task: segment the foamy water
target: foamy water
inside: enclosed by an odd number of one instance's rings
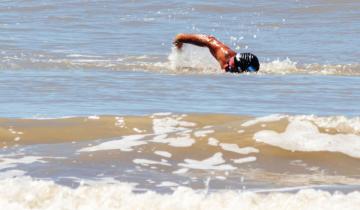
[[[139,2],[117,1],[97,2],[65,1],[46,1],[34,3],[26,2],[19,4],[8,2],[1,3],[0,26],[2,30],[0,69],[97,69],[132,70],[164,72],[173,70],[174,62],[169,63],[166,58],[170,51],[173,37],[180,32],[213,34],[235,50],[255,52],[260,59],[263,73],[282,74],[296,73],[354,75],[359,75],[359,41],[356,35],[360,32],[358,12],[359,2],[355,1],[339,2],[270,2],[261,0],[251,4],[247,2],[229,2],[222,4],[194,1],[186,4],[176,1],[166,2]],[[203,54],[193,50],[188,53],[186,67],[197,68],[196,72],[204,72],[209,73],[208,66],[218,70],[218,65]]]
[[[82,209],[95,209],[99,208],[112,209],[197,209],[286,209],[358,209],[360,194],[357,192],[347,194],[339,193],[331,194],[323,191],[309,190],[302,190],[295,194],[285,193],[261,194],[250,192],[235,192],[227,191],[210,194],[203,192],[196,192],[188,188],[179,188],[173,194],[165,195],[151,192],[136,194],[132,192],[132,186],[128,184],[108,185],[98,184],[94,186],[82,186],[76,189],[71,189],[57,185],[51,182],[39,181],[33,181],[29,179],[17,179],[13,180],[6,180],[0,181],[1,185],[0,192],[1,197],[0,201],[0,205],[5,208],[18,209],[67,209],[71,208]]]
[[[359,1],[235,1],[219,2],[197,1],[72,1],[0,2],[0,205],[7,209],[257,209],[359,209],[360,112],[359,19]],[[252,52],[259,57],[261,66],[258,74],[228,74],[221,71],[218,64],[207,49],[187,45],[180,51],[171,46],[176,33],[197,33],[212,34],[235,50],[241,52]]]
[[[224,189],[266,191],[278,190],[300,186],[318,185],[319,189],[328,189],[346,191],[356,188],[360,183],[358,179],[359,168],[355,166],[360,156],[358,118],[273,115],[259,118],[231,115],[193,115],[164,113],[146,116],[96,116],[60,119],[2,119],[2,136],[1,177],[6,178],[17,177],[25,175],[40,179],[49,178],[60,184],[74,187],[86,180],[94,182],[129,182],[134,184],[136,190],[172,191],[179,187],[186,187],[196,189],[219,190]],[[120,118],[122,123],[118,124]]]

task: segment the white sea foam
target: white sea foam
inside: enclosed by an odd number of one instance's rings
[[[220,143],[220,147],[224,150],[240,154],[244,154],[244,155],[252,153],[258,153],[259,151],[258,149],[251,147],[245,147],[241,148],[236,144]]]
[[[132,151],[133,149],[133,147],[146,144],[146,142],[145,141],[141,141],[139,140],[145,137],[145,135],[132,135],[130,136],[126,136],[119,140],[114,140],[105,142],[98,145],[84,148],[81,149],[77,151],[80,152],[91,152],[103,150],[112,150],[119,149],[122,151]]]
[[[164,151],[154,151],[154,154],[156,154],[163,157],[169,158],[173,155],[171,153]]]
[[[161,182],[161,183],[156,186],[158,187],[175,187],[180,185],[174,182],[164,181],[165,182]]]
[[[214,130],[201,130],[194,132],[194,136],[197,137],[205,137],[209,134],[214,133]]]
[[[265,122],[271,122],[278,121],[283,118],[287,116],[285,115],[273,114],[275,115],[272,115],[256,118],[243,123],[242,125],[243,127],[247,127],[252,126],[258,123]]]
[[[95,120],[101,119],[100,118],[100,117],[96,115],[92,116],[89,116],[88,119]]]
[[[339,193],[332,194],[328,192],[324,191],[309,189],[301,190],[296,193],[276,192],[262,193],[231,191],[222,191],[209,193],[205,191],[196,191],[188,188],[180,187],[170,194],[161,194],[149,191],[145,193],[136,193],[132,192],[134,188],[131,184],[124,183],[116,184],[108,184],[86,185],[86,183],[77,188],[70,188],[59,185],[49,181],[37,181],[26,178],[20,179],[10,179],[0,180],[0,206],[4,209],[15,209],[19,210],[32,209],[54,209],[58,210],[67,209],[77,209],[81,210],[90,209],[127,210],[132,209],[145,210],[166,210],[170,209],[175,210],[191,209],[204,210],[217,210],[224,209],[231,210],[240,209],[245,210],[262,209],[275,210],[290,209],[294,210],[305,209],[318,209],[337,210],[341,209],[354,210],[360,206],[360,192],[352,192],[347,194]]]
[[[299,68],[297,68],[297,63],[292,61],[288,58],[284,60],[279,60],[279,59],[266,63],[261,63],[261,68],[259,72],[262,73],[266,73],[283,74],[287,74],[296,72],[300,72]]]
[[[217,176],[214,178],[221,180],[226,180],[227,178],[223,176]]]
[[[174,132],[183,131],[188,130],[188,127],[192,127],[196,125],[195,123],[184,121],[182,121],[182,117],[176,116],[172,116],[170,117],[166,117],[153,119],[153,130],[155,134],[162,134]]]
[[[185,70],[186,69],[190,71],[193,69],[197,69],[197,73],[200,70],[207,73],[221,73],[220,65],[216,60],[211,54],[207,48],[204,48],[186,44],[184,44],[182,49],[178,50],[173,46],[172,51],[168,57],[172,69],[174,70],[181,69]]]
[[[246,130],[241,130],[243,129],[236,131],[239,133],[244,133],[245,131]]]
[[[146,132],[146,130],[142,130],[137,128],[133,128],[133,132],[134,131],[137,133],[141,133]]]
[[[158,165],[171,166],[171,164],[164,162],[157,161],[145,159],[135,159],[132,161],[136,164],[145,165],[143,166],[154,165]]]
[[[317,126],[325,128],[333,128],[337,130],[338,132],[353,133],[360,133],[360,117],[349,118],[342,116],[322,117],[320,117],[312,115],[299,115],[297,116],[289,116],[289,120],[292,121],[301,120],[305,120],[310,121],[316,124]]]
[[[66,55],[66,57],[79,58],[102,58],[102,56],[94,55],[90,55],[76,54],[68,54],[70,55]]]
[[[0,173],[0,179],[5,179],[10,178],[21,177],[25,176],[27,172],[22,170],[5,170],[5,171]]]
[[[189,171],[189,169],[187,168],[181,168],[172,172],[174,174],[183,174]]]
[[[219,142],[220,141],[212,137],[211,136],[208,140],[208,144],[212,146],[218,146]]]
[[[178,165],[182,167],[194,169],[213,170],[233,170],[237,168],[229,164],[222,164],[226,162],[225,161],[222,156],[223,156],[222,153],[219,152],[204,160],[200,160],[184,159],[185,163],[179,163]]]
[[[13,134],[21,135],[24,133],[20,131],[15,131],[13,128],[9,128],[8,131]]]
[[[125,128],[125,122],[123,117],[115,117],[116,122],[115,120],[115,126],[123,128],[124,126]]]
[[[265,130],[255,133],[254,138],[257,141],[280,147],[281,148],[292,151],[320,151],[339,152],[353,157],[360,158],[360,136],[353,134],[333,134],[320,133],[318,127],[313,123],[306,120],[301,120],[297,119],[291,121],[286,129],[283,133],[279,133],[274,131],[269,130]]]
[[[169,146],[178,147],[188,147],[192,146],[195,142],[196,141],[189,136],[191,135],[185,135],[178,137],[174,137],[161,139],[157,139],[149,140],[152,142],[168,144]]]
[[[275,122],[285,118],[289,120],[290,122],[299,120],[312,122],[313,123],[322,128],[332,128],[339,132],[350,133],[360,133],[360,117],[349,118],[344,116],[339,116],[321,117],[313,115],[295,115],[295,116],[276,114],[272,114],[274,115],[270,115],[253,119],[243,123],[242,126],[245,127],[253,126],[254,125],[260,123]]]
[[[64,57],[46,57],[41,58],[31,55],[26,59],[15,56],[7,56],[1,57],[7,61],[1,63],[11,69],[26,68],[30,61],[30,65],[39,69],[54,67],[65,69],[73,69],[75,68],[90,69],[96,68],[121,70],[126,69],[131,69],[139,71],[149,70],[159,72],[163,71],[177,73],[189,73],[221,74],[225,72],[220,69],[219,64],[211,54],[207,48],[184,44],[183,50],[178,50],[172,47],[172,51],[168,57],[168,61],[159,61],[159,56],[140,55],[142,56],[126,56],[121,58],[107,57],[92,55],[71,54]],[[299,74],[297,73],[308,74],[335,75],[359,75],[359,63],[330,65],[318,64],[310,64],[300,65],[288,58],[283,60],[278,59],[273,61],[261,62],[260,70],[258,74]],[[236,50],[241,49],[236,46]],[[62,52],[56,50],[53,52]]]
[[[256,161],[257,158],[253,156],[249,156],[251,157],[247,157],[238,159],[232,159],[233,162],[239,164],[245,163],[252,162]]]
[[[152,117],[161,116],[168,116],[172,114],[171,112],[159,112],[161,113],[156,113],[152,114]]]
[[[16,165],[21,164],[29,164],[37,162],[40,163],[45,163],[48,162],[42,159],[45,157],[35,156],[29,156],[17,158],[13,158],[9,156],[0,156],[0,170],[5,169],[16,167]]]

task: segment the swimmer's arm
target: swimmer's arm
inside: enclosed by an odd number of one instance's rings
[[[181,49],[183,45],[183,43],[191,44],[202,47],[209,47],[210,45],[210,41],[209,36],[200,34],[185,34],[181,33],[176,36],[174,42],[175,46],[179,49]]]
[[[216,38],[210,35],[196,34],[181,34],[183,33],[176,35],[174,42],[175,46],[179,49],[181,49],[183,45],[183,43],[191,44],[202,47],[208,47],[212,55],[216,58],[219,63],[221,68],[224,69],[226,68],[228,59],[236,54],[236,53],[224,44],[216,39]]]

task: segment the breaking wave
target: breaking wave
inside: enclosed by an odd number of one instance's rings
[[[132,184],[123,183],[108,185],[99,183],[95,185],[83,185],[74,189],[62,186],[49,181],[39,181],[23,178],[21,179],[6,179],[0,181],[0,205],[6,209],[73,209],[131,209],[162,210],[171,209],[175,210],[188,209],[208,210],[229,209],[274,209],[278,210],[285,209],[357,209],[360,204],[360,193],[356,191],[347,194],[339,193],[330,193],[325,191],[309,189],[301,190],[296,193],[277,192],[269,193],[242,192],[240,191],[227,191],[211,193],[204,191],[196,191],[189,188],[179,188],[170,194],[160,194],[155,192],[149,191],[141,193],[134,193]]]
[[[115,177],[123,181],[135,181],[142,184],[144,188],[172,189],[179,186],[203,189],[204,180],[211,179],[212,188],[224,188],[240,189],[244,186],[250,189],[256,189],[259,184],[281,187],[291,187],[303,185],[324,184],[360,185],[358,163],[360,156],[360,119],[340,116],[322,117],[307,115],[292,116],[284,115],[273,115],[257,118],[246,116],[211,114],[190,114],[155,113],[147,116],[96,116],[53,119],[0,119],[0,136],[2,148],[0,159],[0,178],[28,175],[39,176],[33,168],[26,166],[31,165],[41,171],[60,167],[66,171],[90,178]],[[65,183],[74,178],[64,177],[60,169],[55,169],[59,170],[58,179]],[[154,174],[151,179],[141,178],[145,171]],[[92,167],[86,174],[80,168]],[[192,182],[182,179],[190,175]],[[239,181],[240,176],[248,182]],[[113,171],[121,169],[121,173]]]
[[[162,55],[154,56],[143,55],[139,56],[108,56],[73,54],[54,54],[32,53],[28,54],[24,53],[16,54],[10,54],[4,53],[1,55],[0,68],[5,70],[12,69],[98,69],[124,71],[145,71],[175,74],[221,74],[222,72],[217,62],[210,54],[206,48],[202,48],[184,45],[184,48],[180,51],[173,48],[168,57]],[[259,73],[261,75],[313,74],[314,75],[335,75],[360,76],[360,64],[356,63],[352,64],[324,65],[325,64],[300,64],[288,58],[283,60],[262,61]]]

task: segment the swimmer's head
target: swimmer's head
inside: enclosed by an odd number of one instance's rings
[[[258,59],[254,54],[248,53],[237,53],[234,57],[229,60],[229,66],[231,66],[232,67],[230,71],[233,72],[240,72],[238,73],[245,72],[257,72],[259,69],[260,65]]]

